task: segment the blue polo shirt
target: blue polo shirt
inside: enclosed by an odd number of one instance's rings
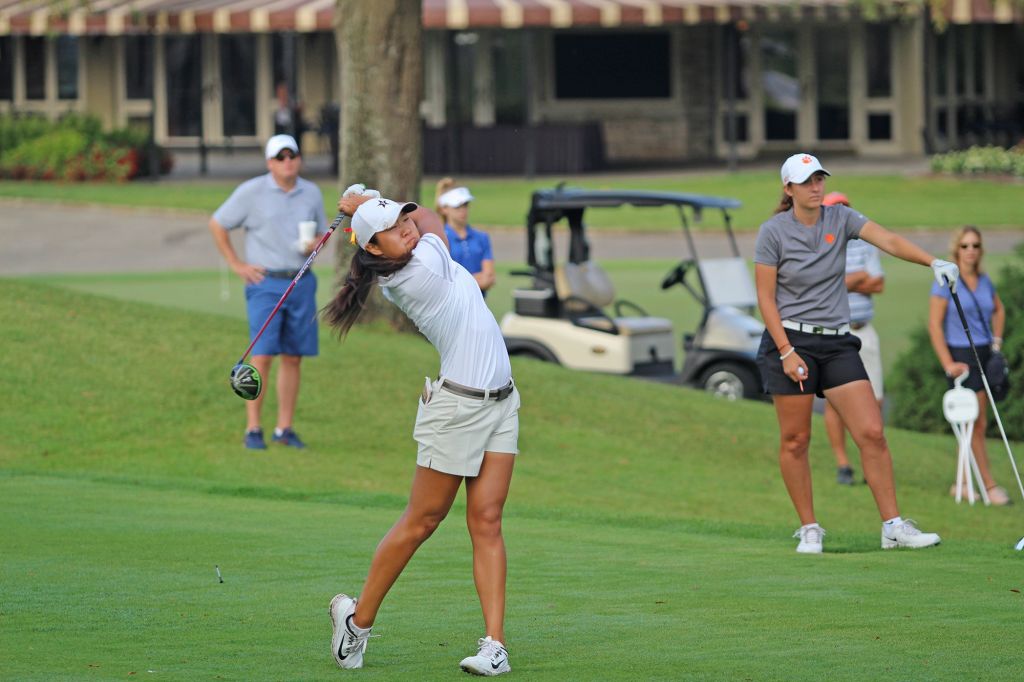
[[[972,339],[976,345],[989,345],[992,341],[990,333],[992,316],[995,308],[994,300],[996,292],[992,280],[985,274],[980,274],[976,290],[970,291],[962,278],[958,280],[957,291]],[[964,331],[962,322],[948,287],[941,286],[936,282],[932,282],[931,295],[945,299],[948,303],[943,324],[943,328],[947,345],[952,348],[968,348],[970,344]]]
[[[446,223],[445,230],[449,244],[452,258],[472,274],[482,272],[482,263],[486,260],[493,260],[491,244],[489,237],[485,232],[475,230],[467,225],[465,239],[460,238],[454,229]]]
[[[315,184],[300,177],[291,191],[285,192],[268,173],[243,182],[216,211],[212,217],[227,230],[244,228],[246,232],[245,249],[245,261],[272,270],[298,270],[308,258],[295,247],[299,238],[298,223],[304,221],[317,221],[317,235],[325,233],[328,225],[321,191]]]

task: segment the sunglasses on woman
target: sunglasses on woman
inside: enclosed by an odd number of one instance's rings
[[[981,250],[981,243],[960,243],[958,247],[962,250],[975,249]]]

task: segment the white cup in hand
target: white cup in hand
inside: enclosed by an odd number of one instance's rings
[[[298,226],[299,238],[297,244],[299,251],[304,253],[315,239],[316,235],[317,221],[299,221]]]

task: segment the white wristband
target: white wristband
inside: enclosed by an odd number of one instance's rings
[[[783,354],[779,356],[779,360],[784,360],[795,352],[795,347],[791,346],[790,350]]]

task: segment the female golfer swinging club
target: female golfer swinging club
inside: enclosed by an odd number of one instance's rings
[[[440,378],[426,383],[419,405],[413,436],[418,444],[417,464],[407,508],[379,544],[370,565],[369,574],[358,599],[339,593],[329,605],[333,625],[332,654],[341,668],[361,668],[369,634],[382,601],[414,553],[445,518],[464,479],[467,497],[467,524],[473,545],[473,574],[484,617],[485,637],[478,641],[479,652],[460,661],[462,670],[481,675],[497,675],[510,671],[503,627],[505,606],[506,554],[500,525],[517,452],[519,395],[512,381],[510,363],[501,332],[472,275],[450,257],[440,217],[416,204],[388,201],[371,189],[357,196],[358,185],[339,200],[339,209],[352,217],[352,230],[359,247],[343,287],[324,311],[324,320],[344,336],[358,317],[375,280],[387,298],[405,312],[440,353]]]
[[[766,327],[756,359],[766,391],[772,395],[780,430],[780,466],[785,484],[801,523],[797,553],[821,553],[824,530],[818,525],[814,510],[808,453],[811,430],[812,405],[815,394],[826,397],[848,427],[861,452],[863,469],[882,519],[881,548],[932,546],[941,542],[937,534],[920,532],[911,520],[901,518],[897,504],[890,451],[884,435],[882,417],[859,354],[860,340],[850,333],[848,301],[845,286],[845,250],[848,240],[860,238],[903,260],[931,266],[940,285],[957,282],[957,265],[933,258],[922,249],[844,205],[822,206],[827,170],[810,154],[795,154],[782,165],[781,174],[784,194],[774,216],[761,225],[755,248],[755,274],[759,307]]]

